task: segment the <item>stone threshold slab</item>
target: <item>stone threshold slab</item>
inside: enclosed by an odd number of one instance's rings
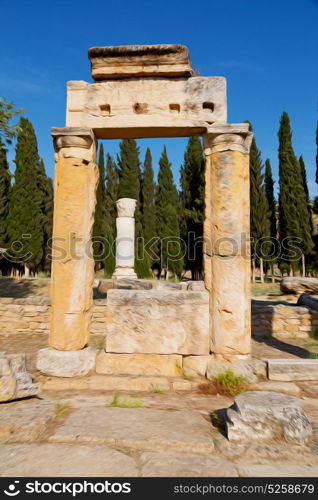
[[[50,401],[42,401],[35,398],[22,400],[16,402],[2,403],[0,414],[0,443],[31,442],[38,440],[45,432],[50,422],[55,416],[55,403]]]
[[[191,381],[178,377],[173,378],[159,377],[144,377],[95,375],[85,377],[64,378],[56,377],[48,377],[42,376],[37,381],[42,390],[59,391],[71,390],[126,391],[151,392],[180,391],[188,391],[197,389],[199,385],[203,383],[205,379],[199,379]]]
[[[283,381],[313,381],[318,380],[318,359],[294,359],[266,359],[267,364],[268,368],[268,377],[270,380]]]
[[[83,408],[78,409],[68,416],[62,424],[49,439],[50,442],[59,443],[88,443],[103,444],[115,447],[123,447],[136,450],[153,451],[164,451],[177,450],[178,452],[208,455],[214,450],[214,444],[212,436],[212,424],[196,413],[185,411],[170,411],[140,408],[108,408],[94,408],[93,416],[91,409]]]

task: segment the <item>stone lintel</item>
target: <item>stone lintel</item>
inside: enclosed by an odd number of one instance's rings
[[[144,77],[161,76],[170,77],[191,76],[193,72],[189,56],[189,52],[187,47],[179,44],[161,44],[159,45],[139,45],[117,46],[93,47],[88,50],[88,56],[90,60],[92,76],[95,81],[101,80],[127,78],[128,77]]]
[[[71,81],[67,85],[67,102],[66,125],[70,127],[88,127],[93,129],[97,139],[113,139],[159,137],[179,137],[205,134],[213,123],[223,124],[227,121],[226,84],[226,79],[222,77],[195,77],[168,78],[164,77],[111,79],[92,83]]]
[[[205,155],[208,156],[215,152],[230,151],[238,151],[244,154],[249,154],[251,144],[253,136],[253,133],[249,131],[249,124],[245,123],[241,123],[239,124],[214,124],[208,128],[208,133],[203,136],[204,142]]]
[[[55,162],[63,158],[79,158],[92,163],[96,163],[96,141],[94,133],[91,128],[79,127],[51,127],[51,134],[53,138],[54,147],[55,155],[54,153]]]

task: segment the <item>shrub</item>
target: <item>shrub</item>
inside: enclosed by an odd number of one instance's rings
[[[214,395],[218,394],[231,397],[246,391],[248,387],[247,382],[245,377],[236,375],[231,369],[225,371],[220,373],[207,384],[200,385],[200,389],[202,393]]]

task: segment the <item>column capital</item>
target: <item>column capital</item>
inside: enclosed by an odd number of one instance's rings
[[[137,200],[129,198],[121,198],[117,200],[116,205],[117,209],[118,217],[134,217],[135,207],[136,209]]]
[[[85,160],[85,161],[95,163],[96,161],[96,139],[93,130],[89,128],[79,127],[53,127],[51,130],[51,134],[53,138],[54,150],[54,156],[56,163],[59,159],[66,158],[77,158]]]
[[[215,152],[230,151],[238,151],[244,154],[249,154],[253,133],[249,131],[249,124],[245,123],[239,124],[216,124],[209,127],[207,133],[203,136],[205,155],[208,156]]]

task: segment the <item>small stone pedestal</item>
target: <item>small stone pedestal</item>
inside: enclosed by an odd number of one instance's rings
[[[42,349],[38,351],[37,360],[37,369],[47,375],[59,377],[68,377],[83,376],[85,375],[95,368],[95,364],[97,351],[91,347],[87,347],[83,349],[71,351],[63,351],[47,348]]]
[[[113,278],[117,279],[122,278],[128,278],[137,279],[137,276],[134,270],[135,252],[135,223],[134,214],[137,201],[129,198],[120,198],[116,204],[118,213],[118,217],[116,219],[116,228],[117,232],[116,241],[116,266],[115,271],[113,274]]]

